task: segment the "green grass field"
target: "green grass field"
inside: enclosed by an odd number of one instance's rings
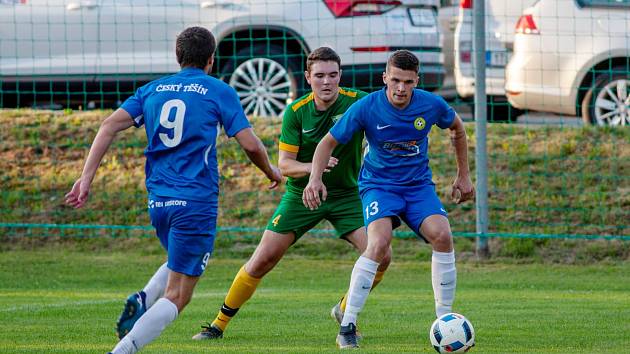
[[[458,263],[459,276],[455,310],[466,315],[475,327],[478,342],[472,353],[627,353],[630,349],[630,282],[627,262],[584,265],[479,263],[470,260]],[[30,249],[0,249],[0,353],[105,353],[115,345],[114,323],[128,294],[141,288],[163,260],[163,256],[143,248],[138,250],[108,249],[95,250],[46,246]],[[255,295],[232,322],[224,339],[214,342],[195,342],[190,339],[204,321],[213,319],[234,276],[245,259],[215,258],[200,282],[191,304],[163,334],[142,352],[149,353],[337,353],[334,342],[337,328],[328,312],[346,288],[353,262],[348,256],[338,260],[318,260],[292,254],[265,278]],[[365,337],[361,344],[365,353],[433,352],[428,337],[428,329],[434,317],[428,255],[415,260],[394,261],[382,284],[370,297],[358,323]]]

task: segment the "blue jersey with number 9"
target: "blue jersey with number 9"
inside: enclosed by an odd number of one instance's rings
[[[182,199],[201,201],[218,201],[218,168],[216,156],[216,139],[221,125],[230,138],[250,125],[244,114],[236,92],[227,84],[206,74],[203,70],[195,68],[185,68],[176,74],[153,81],[138,89],[135,95],[126,100],[121,107],[130,114],[136,127],[145,126],[148,144],[145,150],[146,162],[146,186],[149,194],[164,197],[176,197]]]

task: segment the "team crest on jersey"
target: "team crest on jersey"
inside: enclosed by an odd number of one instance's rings
[[[331,118],[334,124],[335,123],[343,116],[343,115],[344,114],[340,114],[336,115]]]
[[[415,119],[414,123],[414,127],[419,131],[424,129],[426,125],[426,122],[423,117],[419,117]]]

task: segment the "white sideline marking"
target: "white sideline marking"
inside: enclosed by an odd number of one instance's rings
[[[107,300],[91,300],[68,302],[57,303],[43,304],[28,304],[6,308],[0,308],[0,312],[5,312],[28,311],[39,311],[44,309],[55,308],[59,308],[71,306],[95,305],[121,301],[119,300],[114,300],[111,299]]]
[[[0,312],[37,311],[54,308],[73,307],[91,305],[97,305],[109,303],[122,303],[125,301],[126,297],[124,298],[96,300],[73,301],[69,302],[62,302],[43,304],[28,304],[4,308],[0,308]],[[225,296],[227,290],[224,292],[205,292],[193,295],[193,298],[207,298],[221,296]]]

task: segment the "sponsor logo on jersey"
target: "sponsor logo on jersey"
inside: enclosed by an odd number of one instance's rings
[[[336,115],[331,118],[334,124],[335,123],[343,116],[343,115],[344,114],[340,114]]]
[[[187,201],[185,200],[177,200],[159,201],[149,200],[148,207],[149,209],[167,207],[175,206],[179,206],[186,207],[187,205]]]
[[[382,130],[387,128],[391,126],[392,125],[385,125],[381,126],[380,124],[377,124],[377,130]]]
[[[302,131],[303,134],[309,133],[315,130],[317,129],[315,128],[308,129],[308,130],[303,128]]]
[[[384,150],[388,151],[394,155],[407,157],[410,156],[414,156],[420,154],[420,146],[418,145],[418,141],[414,141],[394,142],[385,142],[382,146]]]

